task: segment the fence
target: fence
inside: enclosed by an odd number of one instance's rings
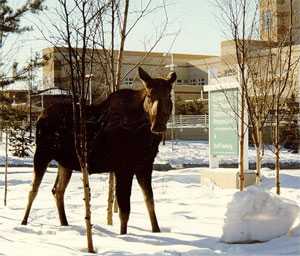
[[[176,115],[175,118],[175,122],[173,127],[172,120],[172,116],[170,119],[167,125],[168,128],[208,128],[208,115]]]
[[[190,128],[208,128],[209,122],[209,117],[206,113],[206,115],[177,115],[175,116],[175,120],[174,127],[173,127],[172,122],[172,117],[170,117],[170,118],[167,125],[168,128],[185,128],[189,127]],[[291,123],[292,120],[297,120],[297,116],[296,114],[293,118],[282,115],[279,119],[280,119],[280,125],[285,125]],[[266,126],[270,126],[273,124],[274,126],[274,116],[269,116],[266,122]]]

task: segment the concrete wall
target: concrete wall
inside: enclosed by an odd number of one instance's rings
[[[175,137],[176,139],[189,140],[208,140],[208,129],[206,128],[182,128],[184,129],[178,128],[176,128],[174,129],[175,133]],[[168,129],[167,132],[167,139],[171,139],[171,129]]]
[[[290,21],[290,0],[260,0],[260,34],[262,40],[267,40],[280,41],[285,40],[286,35],[289,29]],[[293,39],[296,45],[300,43],[300,0],[293,0]],[[265,17],[267,12],[271,13],[271,25],[270,30],[265,30],[266,26],[265,25],[266,19]]]

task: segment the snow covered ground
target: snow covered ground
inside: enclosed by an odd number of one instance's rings
[[[184,165],[194,164],[195,165],[208,166],[208,141],[189,141],[179,140],[174,143],[167,141],[166,145],[160,145],[159,152],[156,158],[155,163],[160,164],[165,163],[169,163],[173,167]],[[281,156],[281,163],[286,163],[290,165],[296,165],[300,166],[300,154],[296,154],[292,153],[283,148]],[[269,146],[266,146],[262,163],[264,164],[269,163],[274,163],[274,154]],[[254,164],[256,160],[256,155],[254,147],[249,147],[249,151],[248,155],[250,164]],[[221,163],[232,164],[238,164],[238,159],[234,157],[230,157],[221,161]]]
[[[298,216],[292,230],[287,234],[264,243],[242,244],[226,244],[221,241],[225,219],[228,214],[228,205],[236,196],[237,190],[231,189],[223,190],[211,184],[200,184],[200,173],[205,169],[199,168],[181,169],[180,165],[191,164],[208,165],[208,146],[206,142],[199,142],[179,141],[172,146],[171,141],[165,146],[160,145],[160,152],[156,159],[156,164],[168,164],[179,169],[166,172],[153,172],[153,183],[158,219],[162,233],[156,234],[150,232],[150,223],[140,190],[134,181],[131,203],[132,209],[129,223],[128,234],[124,236],[119,236],[119,220],[117,214],[113,217],[115,222],[113,226],[106,226],[107,188],[107,174],[91,176],[92,200],[92,216],[94,239],[94,244],[98,255],[114,256],[141,255],[155,256],[160,255],[172,256],[185,255],[236,255],[243,256],[262,255],[266,256],[281,255],[300,255],[300,216]],[[70,226],[66,227],[60,227],[55,204],[51,192],[56,174],[56,168],[49,168],[45,176],[30,216],[28,226],[20,225],[26,204],[32,176],[32,167],[9,167],[9,175],[8,206],[4,207],[2,202],[4,191],[4,168],[0,166],[0,256],[42,255],[87,256],[84,232],[84,211],[82,197],[83,193],[80,173],[74,173],[65,196],[67,214]],[[282,197],[294,201],[300,207],[300,170],[282,170],[281,174],[282,188]],[[274,192],[274,172],[264,167],[263,171],[264,177],[262,186],[265,190]],[[17,166],[32,165],[32,157],[21,159],[10,156],[10,163]],[[300,163],[300,155],[283,152],[281,161]],[[264,162],[272,162],[272,151],[266,150]],[[4,148],[0,144],[0,164],[4,164]],[[249,149],[250,161],[254,161],[255,157],[254,149]],[[230,158],[228,162],[237,163],[236,159]]]
[[[181,168],[186,165],[191,165],[208,166],[208,145],[207,141],[189,141],[179,140],[173,143],[171,141],[167,141],[165,145],[160,144],[159,152],[155,160],[155,164],[167,164],[174,168]],[[291,166],[295,165],[300,166],[300,154],[295,154],[291,153],[286,150],[282,150],[281,163],[285,163]],[[32,157],[24,158],[13,157],[10,153],[9,156],[9,164],[15,166],[32,166]],[[262,162],[263,164],[270,163],[274,163],[274,155],[270,149],[266,146],[265,154]],[[5,157],[4,145],[0,143],[0,166],[4,166]],[[255,151],[253,147],[249,147],[249,163],[255,163]],[[232,157],[220,162],[228,164],[237,164],[238,160],[237,158]]]
[[[107,174],[91,175],[92,201],[92,215],[94,242],[98,255],[114,256],[131,255],[149,255],[153,256],[162,255],[172,256],[183,255],[195,256],[202,255],[239,255],[243,256],[254,255],[272,256],[277,255],[300,255],[300,220],[299,216],[292,231],[287,234],[264,243],[242,244],[226,244],[220,241],[228,204],[237,191],[232,189],[223,190],[216,187],[212,184],[204,185],[199,184],[199,174],[203,169],[197,168],[173,170],[168,172],[154,172],[153,182],[158,220],[163,233],[150,233],[150,223],[139,187],[134,181],[131,203],[132,208],[127,235],[119,236],[119,222],[117,214],[113,217],[115,222],[113,226],[106,226]],[[16,167],[10,169],[9,180],[8,203],[7,207],[0,206],[0,256],[44,255],[85,256],[89,255],[86,251],[86,240],[84,234],[84,227],[81,177],[80,173],[74,173],[66,193],[66,210],[70,226],[66,227],[59,226],[59,221],[51,191],[57,170],[51,167],[45,176],[31,213],[28,226],[19,225],[23,216],[31,181],[31,168],[24,168]],[[294,200],[300,206],[300,170],[282,170],[282,197]],[[263,189],[274,191],[274,172],[265,168],[264,172]],[[1,200],[3,197],[3,168],[1,168],[0,188]]]

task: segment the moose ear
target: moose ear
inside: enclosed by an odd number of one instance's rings
[[[151,78],[149,74],[140,67],[138,69],[139,75],[142,81],[143,80],[145,82],[147,82],[151,80]]]
[[[175,82],[177,78],[177,76],[175,72],[171,72],[173,73],[169,73],[168,78],[168,79],[171,84]]]

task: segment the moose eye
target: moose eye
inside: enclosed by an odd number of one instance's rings
[[[150,97],[151,101],[154,101],[156,99],[155,95],[151,94]]]

